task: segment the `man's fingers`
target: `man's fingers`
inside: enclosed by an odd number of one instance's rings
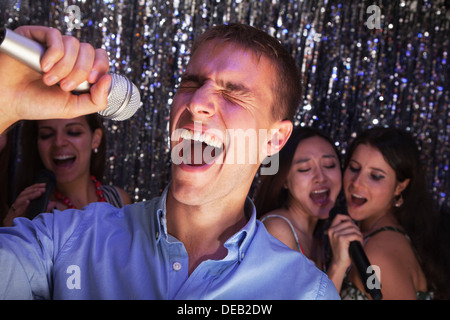
[[[69,83],[73,81],[69,76],[76,70],[73,70],[78,58],[80,47],[80,43],[76,38],[64,36],[63,38],[64,48],[64,54],[63,58],[56,62],[50,70],[43,76],[43,80],[45,84],[49,86],[54,85],[59,82],[63,79],[67,77],[61,88],[66,91],[70,91],[72,89],[67,89],[69,86],[69,84],[73,86],[76,83]]]
[[[42,44],[45,50],[41,60],[41,68],[44,72],[43,78],[37,73],[33,76],[17,71],[21,64],[6,61],[6,58],[1,60],[0,74],[3,80],[0,91],[9,111],[5,116],[0,117],[0,127],[1,131],[16,121],[22,119],[34,119],[73,118],[83,115],[94,113],[106,109],[111,80],[111,76],[107,74],[109,67],[109,57],[105,50],[101,49],[96,50],[89,44],[80,42],[72,36],[65,36],[55,29],[39,26],[25,26],[16,28],[16,32]],[[86,80],[92,84],[90,92],[79,95],[74,95],[70,92]],[[59,86],[53,85],[59,82]]]
[[[94,61],[95,55],[95,50],[90,44],[84,43],[79,44],[79,52],[72,70],[70,72],[60,83],[61,88],[66,91],[71,91],[75,89],[78,85],[87,80],[89,75],[91,72]]]
[[[41,60],[41,67],[44,72],[49,71],[59,60],[63,58],[64,54],[64,45],[62,36],[60,32],[56,29],[39,26],[23,26],[16,29],[14,31],[38,42],[46,49],[43,56]]]
[[[88,93],[77,96],[73,96],[71,100],[71,104],[66,109],[68,118],[72,118],[87,114],[93,113],[101,111],[105,109],[107,105],[107,101],[111,80],[111,75],[104,75],[91,87],[89,95]]]
[[[92,68],[91,73],[90,73],[88,78],[88,82],[92,83],[96,83],[103,75],[108,73],[109,69],[109,57],[107,53],[104,49],[96,49],[95,52],[95,57]]]

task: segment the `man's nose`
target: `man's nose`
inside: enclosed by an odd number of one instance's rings
[[[216,112],[216,105],[215,101],[214,93],[212,88],[206,84],[205,84],[197,90],[196,90],[188,104],[188,107],[194,117],[194,120],[199,120],[212,117]]]

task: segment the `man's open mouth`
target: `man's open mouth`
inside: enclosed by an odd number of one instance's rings
[[[172,161],[176,164],[183,163],[190,166],[201,166],[213,164],[222,154],[223,156],[224,145],[221,139],[207,131],[203,132],[195,131],[188,129],[177,129],[174,133],[174,140],[179,142],[172,151]]]

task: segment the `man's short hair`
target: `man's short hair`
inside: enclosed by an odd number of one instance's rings
[[[274,119],[279,120],[293,120],[299,104],[301,95],[301,84],[299,71],[293,58],[278,40],[261,30],[248,25],[236,23],[231,23],[212,27],[196,39],[192,47],[191,56],[204,43],[211,40],[216,40],[220,42],[225,42],[229,41],[242,47],[253,51],[257,57],[264,55],[272,61],[277,75],[272,87],[274,100],[272,108]]]

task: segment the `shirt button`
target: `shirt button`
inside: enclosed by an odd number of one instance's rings
[[[245,256],[245,253],[242,253],[241,256],[241,260],[243,260]]]
[[[180,270],[182,266],[181,263],[177,262],[174,262],[172,266],[172,267],[174,271],[178,271]]]
[[[155,236],[156,240],[157,240],[159,236],[159,232],[156,232]]]

